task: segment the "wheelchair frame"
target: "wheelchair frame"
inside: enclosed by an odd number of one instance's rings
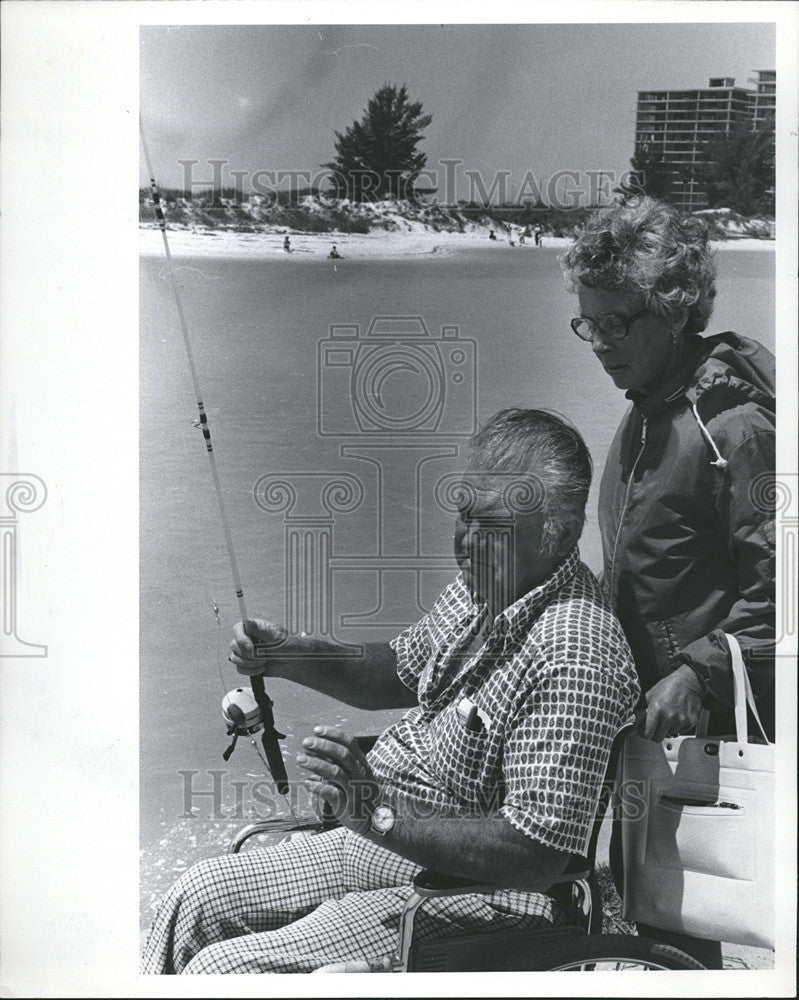
[[[642,952],[637,961],[653,963],[651,968],[704,969],[695,959],[674,948],[628,935],[602,935],[603,908],[601,891],[595,869],[595,858],[600,828],[611,802],[614,775],[624,739],[632,729],[631,723],[619,731],[614,741],[599,798],[586,855],[572,856],[563,873],[547,891],[571,917],[567,924],[552,927],[474,934],[414,943],[413,938],[416,914],[428,899],[496,891],[501,887],[423,869],[414,876],[413,889],[400,917],[397,946],[393,955],[382,967],[374,968],[366,962],[338,963],[320,968],[316,972],[373,971],[398,972],[433,971],[487,971],[512,965],[520,969],[545,970],[554,968],[552,960],[572,958],[564,967],[592,967],[601,960],[606,947],[608,960],[624,962],[637,959],[618,957],[612,960],[610,954]],[[269,820],[249,824],[236,834],[229,845],[229,853],[238,853],[249,838],[271,830]],[[287,831],[317,833],[336,827],[336,821],[321,820]],[[368,752],[377,740],[374,736],[356,737],[363,752]],[[580,963],[580,952],[597,952]],[[579,944],[590,938],[592,947],[587,949]]]

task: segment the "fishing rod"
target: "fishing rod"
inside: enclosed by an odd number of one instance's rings
[[[234,738],[222,757],[229,760],[239,736],[248,736],[257,751],[254,735],[260,730],[265,762],[279,794],[285,798],[290,810],[294,814],[288,796],[289,786],[285,765],[278,742],[286,737],[275,728],[272,701],[266,693],[263,676],[252,676],[250,680],[251,692],[241,686],[227,693],[223,701],[223,714],[228,724],[228,735]],[[249,619],[245,603],[234,545],[211,438],[210,428],[202,398],[197,371],[182,302],[175,277],[160,196],[141,120],[139,128],[143,151],[150,181],[150,186],[156,219],[162,234],[169,275],[177,309],[199,414],[198,426],[202,430],[210,465],[239,611],[243,622]],[[268,647],[256,646],[254,652],[256,657],[268,655]]]

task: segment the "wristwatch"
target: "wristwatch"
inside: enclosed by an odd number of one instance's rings
[[[372,830],[381,836],[385,837],[394,827],[396,819],[396,814],[394,810],[391,806],[383,804],[376,807],[371,816],[371,826]]]

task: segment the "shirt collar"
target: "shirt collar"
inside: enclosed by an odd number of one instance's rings
[[[573,549],[545,580],[507,608],[494,619],[492,630],[503,632],[511,638],[527,631],[531,623],[552,600],[557,592],[575,576],[580,563],[579,550],[576,544]]]

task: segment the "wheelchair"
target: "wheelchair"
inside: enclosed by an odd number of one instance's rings
[[[318,973],[364,972],[545,971],[623,971],[704,970],[705,966],[675,947],[638,936],[602,933],[602,895],[594,863],[601,824],[611,803],[616,766],[623,742],[633,726],[629,725],[620,730],[613,744],[586,855],[571,857],[565,870],[548,891],[568,917],[563,925],[457,936],[422,942],[414,942],[414,924],[417,913],[430,898],[495,892],[497,886],[426,870],[419,871],[413,879],[413,890],[400,917],[396,949],[390,959],[336,963],[314,970]],[[229,853],[238,853],[250,838],[273,830],[271,821],[267,820],[251,823],[236,834],[229,846]],[[336,821],[325,819],[292,827],[296,835],[310,835],[336,827]],[[355,738],[363,752],[367,754],[377,740],[377,736],[360,736]]]

